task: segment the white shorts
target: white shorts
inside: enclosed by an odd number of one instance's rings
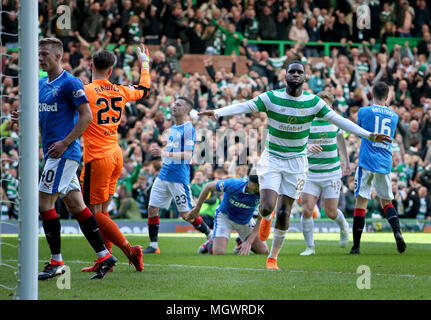
[[[46,161],[40,181],[39,187],[39,191],[49,194],[54,194],[59,193],[61,198],[67,195],[71,191],[76,190],[81,191],[79,180],[77,176],[77,171],[79,164],[77,161],[69,159],[61,158],[57,159],[49,158]]]
[[[371,194],[373,186],[376,190],[377,196],[378,197],[385,200],[393,200],[392,183],[391,179],[390,174],[385,174],[372,172],[364,168],[358,167],[355,174],[355,195],[367,199],[371,199]]]
[[[285,195],[297,200],[305,184],[308,170],[308,161],[305,155],[285,160],[270,155],[265,149],[257,165],[256,172],[259,177],[259,186],[260,190],[267,189],[273,190],[279,195]]]
[[[149,201],[149,205],[154,207],[168,209],[173,198],[179,212],[187,212],[193,209],[195,204],[191,196],[191,191],[189,186],[185,184],[181,183],[172,182],[160,179],[157,177],[152,187]]]
[[[309,172],[304,188],[302,192],[308,194],[318,197],[322,196],[322,199],[339,199],[340,195],[340,190],[342,183],[340,178],[327,178],[323,180],[319,179],[314,179],[310,178],[310,174]]]
[[[216,212],[214,219],[214,225],[213,238],[219,237],[223,237],[229,239],[231,234],[233,230],[237,231],[242,241],[245,241],[252,232],[255,225],[255,221],[252,217],[247,224],[240,224],[233,221],[228,218],[228,215],[222,212]]]

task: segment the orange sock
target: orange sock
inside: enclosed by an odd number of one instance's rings
[[[105,243],[105,245],[108,251],[112,254],[113,242],[108,239],[108,236],[103,233],[101,229],[100,232],[100,233]],[[103,212],[101,213],[108,217],[109,217],[109,213],[107,212]]]
[[[95,215],[95,217],[101,233],[106,243],[106,239],[121,249],[128,259],[131,253],[131,245],[125,237],[121,232],[117,224],[110,218],[108,213],[98,212]],[[111,249],[112,251],[112,246]]]

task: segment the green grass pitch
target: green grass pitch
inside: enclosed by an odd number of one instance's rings
[[[197,255],[197,248],[206,240],[201,234],[161,234],[159,238],[161,254],[144,255],[144,269],[143,273],[136,272],[119,249],[114,246],[114,255],[119,259],[113,273],[108,273],[105,279],[90,281],[91,273],[81,273],[80,269],[93,263],[96,256],[83,236],[62,236],[62,251],[66,264],[71,268],[70,281],[70,289],[58,289],[58,277],[43,282],[39,281],[39,299],[92,300],[106,299],[177,300],[311,300],[315,299],[346,300],[360,299],[373,300],[411,299],[416,300],[431,299],[431,234],[421,233],[404,233],[408,251],[402,254],[398,254],[392,233],[363,233],[361,255],[352,255],[348,254],[351,244],[343,249],[338,246],[339,234],[315,234],[316,255],[308,257],[299,256],[305,247],[301,233],[288,233],[283,249],[279,256],[279,266],[281,270],[265,270],[266,255],[236,256],[232,251],[236,241],[231,237],[226,256]],[[2,245],[0,262],[13,267],[17,267],[17,249],[8,245]],[[0,284],[7,287],[15,287],[17,282],[14,270],[7,266],[0,265]],[[370,289],[358,289],[357,282],[364,283],[356,271],[361,264],[370,268]],[[44,237],[39,237],[39,271],[49,259],[49,250]],[[134,236],[126,236],[132,244],[148,245],[148,235]],[[13,299],[13,292],[0,286],[0,300]],[[1,241],[17,245],[17,237],[3,235]],[[271,246],[271,238],[267,243]]]

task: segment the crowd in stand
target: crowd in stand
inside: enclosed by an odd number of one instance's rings
[[[371,103],[371,88],[376,81],[384,81],[391,86],[389,105],[400,117],[393,147],[393,183],[394,201],[401,218],[431,218],[431,143],[431,10],[426,0],[379,1],[303,0],[278,1],[240,0],[181,1],[171,0],[105,0],[45,1],[39,0],[39,37],[59,37],[64,44],[63,68],[80,78],[85,85],[91,81],[91,54],[102,48],[112,48],[117,56],[115,69],[110,80],[114,83],[126,85],[139,82],[139,72],[133,44],[143,42],[160,48],[151,53],[151,74],[152,86],[150,96],[126,107],[119,128],[119,140],[124,152],[124,166],[111,214],[118,218],[146,218],[151,185],[161,168],[161,159],[153,156],[150,151],[153,144],[164,145],[164,136],[172,124],[169,105],[179,94],[194,99],[194,110],[199,111],[218,108],[253,98],[262,92],[285,87],[285,67],[289,61],[299,60],[304,63],[308,77],[304,89],[312,93],[328,89],[335,97],[334,108],[347,118],[356,121],[358,109]],[[13,204],[17,194],[18,156],[18,132],[10,120],[11,111],[18,109],[18,75],[17,30],[17,0],[2,0],[1,83],[2,188],[1,193],[3,217],[16,218],[19,211]],[[247,176],[259,157],[249,149],[253,146],[238,143],[225,146],[225,154],[245,155],[247,164],[234,161],[200,163],[198,151],[192,165],[192,195],[197,198],[205,183],[219,179]],[[258,132],[254,144],[260,145],[266,123],[266,114],[248,114],[215,121],[207,118],[189,117],[198,132],[222,132],[231,129],[235,132]],[[347,218],[353,216],[355,201],[353,175],[344,177],[340,206]],[[208,55],[203,62],[206,73],[182,74],[180,60],[185,53]],[[353,173],[356,168],[360,139],[345,133]],[[220,194],[212,194],[202,209],[202,214],[210,220],[220,200]],[[285,53],[279,52],[278,46],[249,43],[249,40],[293,40],[295,44],[285,46]],[[215,69],[212,55],[231,55],[232,69]],[[325,56],[321,46],[306,46],[307,42],[340,42],[332,49],[329,56]],[[239,75],[237,65],[238,56],[246,56],[248,72]],[[369,204],[368,216],[378,216],[382,211],[374,198]],[[360,6],[367,8],[370,18],[361,29]],[[160,217],[177,217],[174,206],[162,212]],[[393,46],[387,41],[391,37],[406,38],[403,44]],[[411,37],[421,38],[414,47],[408,44]],[[69,24],[63,19],[65,14],[70,16]]]

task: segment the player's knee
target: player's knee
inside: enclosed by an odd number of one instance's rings
[[[263,202],[263,203],[260,204],[259,209],[260,214],[264,217],[270,216],[274,209],[274,206],[271,204]]]
[[[259,254],[263,254],[265,255],[269,254],[269,250],[266,244],[262,243],[262,245],[255,249],[254,248],[255,252],[255,253]]]
[[[279,208],[277,208],[276,215],[277,215],[276,226],[277,228],[282,230],[286,230],[289,228],[290,208],[290,207],[286,205],[287,206],[282,206]]]
[[[331,219],[335,219],[337,217],[338,213],[338,212],[337,208],[325,208],[324,213],[325,211],[325,215]]]
[[[213,247],[212,250],[212,255],[223,255],[225,254],[225,250],[224,250],[221,248]]]
[[[311,208],[308,206],[304,205],[303,208],[302,215],[304,218],[308,218],[312,217],[313,212],[314,208],[315,207]]]
[[[158,208],[151,206],[149,206],[148,209],[148,217],[151,218],[158,216],[159,210]]]
[[[284,204],[279,207],[278,207],[276,211],[277,217],[284,217],[288,218],[290,215],[291,210],[291,206],[288,204]]]
[[[50,210],[54,208],[55,207],[49,204],[41,203],[39,205],[39,213],[42,214],[42,213]]]

